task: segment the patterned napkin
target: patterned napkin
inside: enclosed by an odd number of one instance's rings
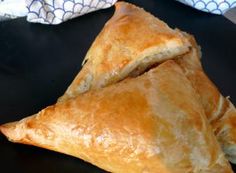
[[[117,0],[0,0],[0,21],[18,17],[27,16],[27,20],[30,22],[40,23],[47,24],[59,24],[63,22],[81,15],[94,11],[101,9],[107,8],[112,6]],[[225,17],[236,20],[236,8],[234,9],[232,8],[236,6],[236,0],[176,0],[200,10],[216,14],[223,14]],[[230,9],[233,10],[233,11],[228,10]]]
[[[101,9],[107,8],[112,6],[117,0],[0,0],[0,20],[5,20],[18,17],[27,16],[27,20],[30,22],[40,23],[47,24],[59,24],[70,19],[83,15],[87,13]]]
[[[6,20],[12,18],[20,17],[28,15],[27,14],[27,10],[25,2],[25,0],[0,0],[0,21],[2,20]]]
[[[223,14],[230,9],[236,7],[236,0],[176,0],[193,7],[199,10],[216,14]]]

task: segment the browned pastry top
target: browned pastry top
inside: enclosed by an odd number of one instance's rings
[[[203,109],[196,96],[195,91],[183,73],[180,67],[172,61],[167,61],[154,69],[137,78],[130,78],[116,84],[101,89],[90,91],[66,102],[58,103],[43,110],[36,115],[22,120],[21,121],[0,126],[0,130],[12,141],[34,145],[64,153],[81,158],[94,164],[106,170],[113,172],[122,173],[126,172],[133,173],[184,173],[227,173],[232,172],[230,166],[225,158],[207,121]]]
[[[80,73],[75,79],[64,95],[60,100],[64,100],[75,97],[78,93],[82,93],[92,88],[97,88],[106,86],[109,84],[117,82],[125,78],[129,73],[137,68],[138,64],[146,58],[157,63],[185,53],[189,50],[189,45],[188,40],[184,37],[180,31],[169,28],[166,23],[163,22],[144,10],[131,4],[124,2],[118,2],[116,5],[116,9],[114,15],[106,24],[93,43],[86,56],[84,62],[86,62]]]

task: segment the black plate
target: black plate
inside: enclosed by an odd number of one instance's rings
[[[113,15],[114,8],[111,8],[86,15],[57,26],[51,26],[27,23],[25,18],[0,23],[0,124],[12,121],[17,120],[32,114],[49,105],[53,104],[63,93],[80,69],[82,60],[95,37],[99,33],[105,22]],[[229,21],[220,16],[207,14],[190,8],[172,0],[129,0],[133,3],[143,7],[166,22],[172,27],[177,27],[194,35],[202,48],[203,55],[202,62],[207,73],[225,96],[230,95],[233,103],[236,103],[236,66],[235,62],[236,54],[236,26]],[[0,164],[1,172],[9,172],[40,173],[44,172],[55,173],[86,173],[105,172],[97,168],[76,158],[34,147],[10,143],[0,134]]]

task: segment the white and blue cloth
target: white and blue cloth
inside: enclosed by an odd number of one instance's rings
[[[0,21],[9,18],[14,18],[23,16],[27,16],[27,20],[30,22],[40,23],[47,24],[59,24],[70,19],[83,15],[87,13],[101,9],[107,8],[112,6],[117,0],[0,0],[0,17]]]
[[[236,0],[177,0],[185,4],[195,8],[199,10],[216,14],[223,14],[228,10],[232,8],[236,7]]]
[[[0,0],[0,21],[12,18],[27,16],[27,20],[30,22],[40,23],[47,24],[59,24],[63,22],[81,15],[94,11],[101,9],[107,8],[112,6],[118,0]],[[176,0],[178,1],[195,8],[203,11],[212,13],[217,14],[224,14],[227,10],[231,8],[236,7],[236,0]]]

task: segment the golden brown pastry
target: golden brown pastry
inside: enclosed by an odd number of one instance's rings
[[[223,97],[213,83],[208,78],[205,74],[201,66],[200,57],[200,50],[194,38],[187,34],[177,30],[173,31],[153,16],[141,9],[125,2],[120,2],[116,4],[116,11],[114,15],[107,23],[93,44],[85,58],[86,63],[83,67],[81,71],[76,77],[63,96],[58,100],[61,101],[75,97],[79,94],[87,91],[90,89],[96,89],[119,81],[129,76],[134,76],[140,74],[154,64],[162,62],[170,58],[174,59],[181,67],[185,72],[185,74],[192,84],[198,93],[206,115],[211,124],[216,135],[224,151],[231,162],[236,163],[236,123],[236,110],[233,104],[227,99]],[[164,46],[172,44],[173,38],[180,41],[181,44],[174,44],[173,46],[182,47],[181,49],[185,50],[185,55],[175,56],[177,55],[173,48],[167,51],[173,51],[172,56],[167,57],[163,51],[167,49],[160,46],[163,42],[167,42]],[[161,52],[157,53],[157,48],[153,49],[154,51],[146,51],[146,49],[141,49],[137,47],[144,47],[146,45],[160,47]],[[165,37],[165,39],[158,39],[167,34],[163,33],[171,33],[173,37]],[[190,44],[192,50],[186,53],[187,48]],[[153,29],[153,22],[155,27]],[[145,53],[144,52],[140,50],[145,50]],[[149,50],[150,47],[146,47]]]
[[[221,95],[221,94],[213,83],[209,79],[204,72],[201,66],[200,60],[201,54],[196,42],[194,38],[190,35],[186,35],[189,39],[191,43],[192,47],[190,52],[184,56],[174,59],[181,67],[183,69],[186,76],[188,78],[199,95],[200,100],[203,106],[206,115],[213,128],[215,134],[222,147],[228,158],[231,162],[236,163],[236,110],[234,106],[230,101],[230,100]]]
[[[149,65],[169,59],[185,53],[189,51],[189,44],[187,40],[180,31],[171,29],[166,24],[142,9],[131,4],[123,2],[118,2],[116,5],[116,10],[113,16],[105,25],[101,32],[97,37],[88,52],[84,61],[86,63],[79,74],[74,80],[64,95],[58,101],[62,101],[66,99],[75,97],[77,94],[85,92],[93,88],[99,88],[119,81],[130,75],[137,75],[143,72]]]
[[[185,76],[180,67],[170,60],[153,69],[139,77],[126,79],[118,83],[101,89],[89,91],[65,102],[58,103],[43,110],[37,114],[19,121],[0,126],[1,132],[7,136],[11,141],[33,145],[45,148],[78,157],[94,164],[108,171],[119,173],[227,173],[232,173],[232,170],[228,162],[225,158],[207,121],[202,106],[199,101],[197,95],[190,82]]]

